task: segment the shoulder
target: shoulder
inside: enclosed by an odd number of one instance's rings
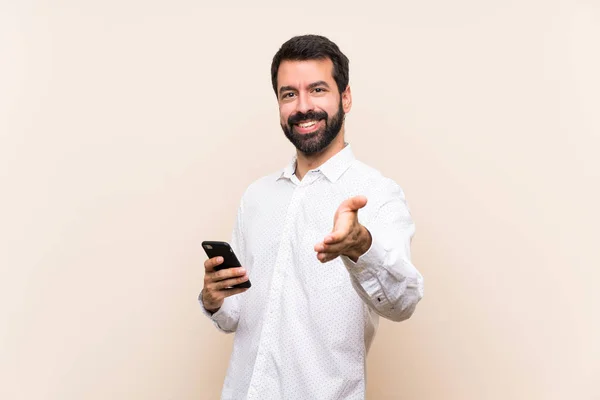
[[[243,193],[242,198],[242,203],[247,203],[251,202],[269,192],[275,188],[277,184],[277,178],[281,175],[282,171],[280,170],[258,178],[251,183],[250,183]]]
[[[348,178],[353,181],[358,185],[364,188],[369,194],[374,195],[385,194],[404,198],[404,192],[400,184],[393,179],[383,174],[380,170],[368,165],[361,161],[356,159],[349,169]]]

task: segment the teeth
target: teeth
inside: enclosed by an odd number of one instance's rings
[[[311,127],[316,124],[316,121],[311,121],[307,122],[298,124],[299,127],[303,128],[307,128]]]

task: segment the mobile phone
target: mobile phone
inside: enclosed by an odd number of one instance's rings
[[[240,267],[241,265],[232,248],[227,242],[217,241],[203,241],[202,246],[206,253],[209,259],[220,256],[223,257],[224,261],[213,269],[216,271],[228,268]],[[251,287],[250,279],[247,281],[234,286],[232,288],[247,288]]]

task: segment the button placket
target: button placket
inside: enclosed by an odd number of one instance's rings
[[[296,187],[292,196],[282,231],[282,238],[279,246],[272,277],[268,304],[266,309],[258,347],[255,365],[250,382],[248,393],[250,399],[255,397],[257,382],[255,382],[257,376],[261,376],[264,372],[265,356],[265,348],[263,338],[271,336],[274,328],[272,324],[272,318],[279,309],[280,304],[277,300],[281,294],[283,286],[281,266],[285,264],[285,255],[289,256],[290,249],[287,241],[300,205],[301,201],[305,195],[305,187],[315,179],[310,181],[303,179]]]

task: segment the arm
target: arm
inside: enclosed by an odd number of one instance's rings
[[[228,292],[219,307],[207,309],[205,304],[210,304],[207,298],[206,292],[206,281],[205,287],[200,293],[198,298],[204,314],[211,319],[215,326],[221,331],[227,333],[232,333],[236,331],[238,325],[240,308],[240,303],[242,294],[246,289],[227,289],[220,292]],[[238,209],[231,240],[231,246],[243,267],[245,264],[245,245],[243,237],[242,217],[243,213],[243,198]],[[223,269],[222,272],[227,272]]]
[[[359,296],[378,314],[393,321],[400,321],[408,319],[413,313],[417,304],[423,296],[423,278],[410,260],[410,245],[415,229],[401,188],[394,183],[372,219],[365,226],[361,226],[361,230],[366,231],[371,235],[362,234],[355,247],[359,249],[358,254],[350,252],[340,256],[351,277],[352,283]]]

